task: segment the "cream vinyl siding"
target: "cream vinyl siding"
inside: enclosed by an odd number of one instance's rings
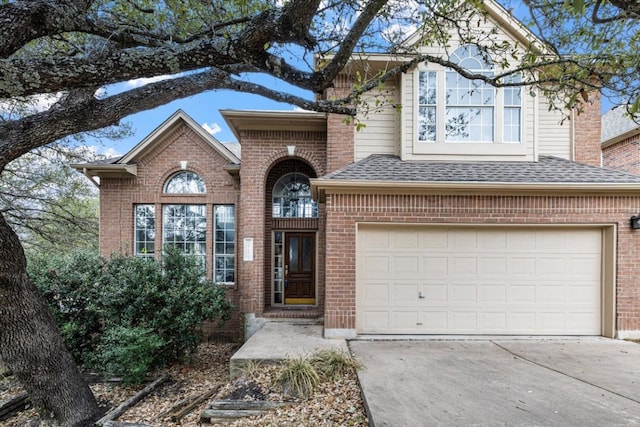
[[[477,227],[362,225],[358,228],[356,288],[356,327],[359,334],[515,334],[538,335],[601,335],[602,230],[595,228],[533,227]]]
[[[355,161],[361,160],[373,154],[382,154],[399,155],[399,126],[400,114],[391,104],[400,104],[399,93],[398,88],[394,82],[386,82],[382,90],[383,94],[379,99],[385,105],[378,111],[371,111],[366,116],[360,115],[357,119],[366,126],[359,131],[355,131]],[[376,108],[376,97],[373,95],[368,96],[364,95],[363,101],[369,104],[367,108],[372,110]],[[376,91],[380,94],[380,90]]]
[[[521,132],[522,138],[521,143],[492,143],[418,142],[417,137],[417,107],[416,103],[417,89],[417,72],[433,68],[418,68],[402,76],[400,86],[403,105],[400,121],[401,127],[401,156],[403,160],[436,160],[459,161],[479,160],[510,161],[535,161],[536,125],[536,111],[538,107],[537,97],[532,97],[526,87],[522,88]],[[498,111],[497,118],[495,125],[496,129],[503,126],[502,117],[502,111]],[[420,149],[435,147],[433,153],[421,153]],[[506,150],[519,152],[511,154],[507,152],[501,153],[502,147]],[[434,70],[442,70],[442,67],[433,66]],[[439,86],[438,90],[444,91],[444,87]],[[553,132],[552,128],[548,131]]]
[[[562,112],[556,110],[550,111],[548,102],[544,96],[540,94],[539,107],[539,119],[538,132],[539,154],[544,155],[551,155],[571,160],[572,156],[571,129],[571,120],[567,119],[561,124],[563,117]]]

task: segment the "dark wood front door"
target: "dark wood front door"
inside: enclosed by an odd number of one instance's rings
[[[315,304],[315,233],[291,232],[286,232],[285,238],[285,304]]]

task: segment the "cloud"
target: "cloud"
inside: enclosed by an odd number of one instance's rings
[[[62,93],[58,93],[54,94],[43,94],[20,98],[9,99],[0,103],[0,114],[20,116],[46,111],[61,98]]]
[[[133,88],[141,87],[151,83],[159,82],[160,81],[178,77],[179,75],[165,75],[157,76],[146,78],[140,78],[127,81],[126,84],[128,87]]]
[[[203,122],[202,126],[209,134],[214,135],[218,133],[222,130],[220,126],[216,123],[210,123],[212,124],[204,123]]]

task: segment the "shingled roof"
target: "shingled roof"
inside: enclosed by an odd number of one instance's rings
[[[388,155],[373,155],[320,178],[324,180],[425,182],[528,183],[640,183],[640,176],[618,171],[591,166],[551,156],[540,156],[538,162],[501,162],[497,161],[461,162],[403,161],[398,156]]]

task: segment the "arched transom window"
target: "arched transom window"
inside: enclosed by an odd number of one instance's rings
[[[521,139],[521,89],[517,86],[503,88],[498,90],[484,81],[467,79],[452,69],[434,69],[428,65],[424,65],[423,70],[418,73],[418,114],[417,125],[419,142],[476,143],[519,143]],[[450,56],[451,62],[472,73],[489,77],[495,75],[496,66],[493,60],[476,45],[465,45],[456,49]],[[503,79],[505,83],[516,83],[520,81],[520,75],[514,75]]]
[[[273,190],[273,206],[272,215],[276,218],[316,218],[318,215],[317,203],[312,199],[311,195],[309,178],[304,174],[295,172],[287,174],[281,177],[275,184]]]
[[[170,177],[165,184],[163,192],[171,194],[201,194],[206,193],[206,187],[204,182],[200,176],[193,172],[187,171],[179,172]]]

